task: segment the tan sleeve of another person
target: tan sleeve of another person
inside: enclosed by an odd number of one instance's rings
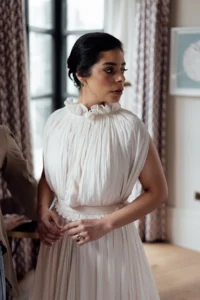
[[[37,190],[37,182],[29,172],[27,163],[24,158],[22,153],[14,139],[12,134],[8,128],[4,126],[4,130],[7,148],[5,162],[3,170],[3,177],[6,181],[9,189],[13,197],[17,199],[24,207],[26,216],[34,220],[36,219],[36,212]]]

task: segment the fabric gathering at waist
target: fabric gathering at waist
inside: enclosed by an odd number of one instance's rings
[[[93,218],[91,217],[98,218],[103,217],[103,216],[111,213],[119,209],[123,206],[125,205],[121,204],[112,205],[96,206],[83,206],[71,207],[66,204],[63,200],[56,199],[55,206],[55,208],[58,214],[69,220],[75,220],[85,218]]]

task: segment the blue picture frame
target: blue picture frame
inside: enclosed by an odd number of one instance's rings
[[[188,28],[182,27],[176,27],[171,29],[171,34],[170,57],[170,74],[169,78],[170,88],[170,95],[195,96],[200,96],[200,27],[192,27]]]

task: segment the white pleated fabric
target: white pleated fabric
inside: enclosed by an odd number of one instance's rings
[[[48,119],[45,130],[44,147],[44,165],[47,182],[56,195],[57,200],[53,209],[59,215],[62,224],[78,219],[99,218],[120,208],[128,202],[135,183],[140,175],[147,156],[149,145],[149,136],[142,122],[132,113],[121,108],[119,103],[93,106],[89,111],[84,105],[76,103],[69,99],[65,103],[66,107],[56,111]],[[42,244],[40,250],[33,289],[30,299],[35,300],[159,300],[157,290],[137,231],[133,223],[113,231],[96,241],[91,242],[80,247],[66,235],[50,248]]]

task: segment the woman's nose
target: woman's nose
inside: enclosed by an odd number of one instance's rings
[[[116,82],[124,82],[125,80],[125,76],[123,74],[119,74],[116,78]]]

